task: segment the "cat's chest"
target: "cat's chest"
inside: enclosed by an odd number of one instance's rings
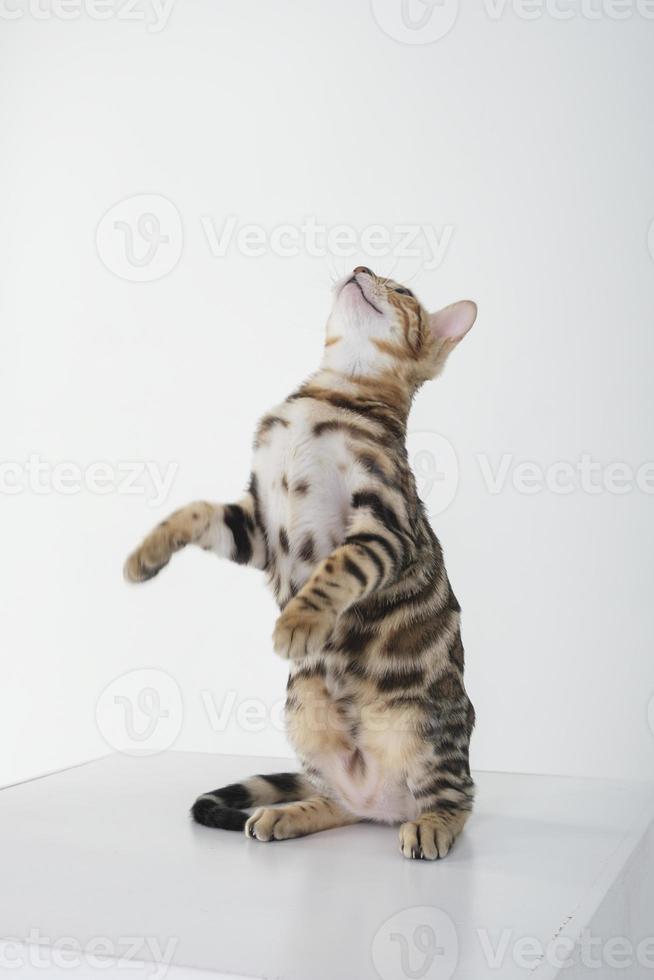
[[[281,420],[271,424],[254,452],[253,469],[256,478],[260,512],[277,570],[282,580],[293,578],[294,587],[300,586],[318,561],[325,557],[342,542],[346,532],[351,494],[349,483],[351,463],[344,439],[316,435],[316,421],[302,403],[284,406],[284,411],[272,416]]]

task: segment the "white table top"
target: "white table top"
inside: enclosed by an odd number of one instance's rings
[[[118,755],[3,790],[0,800],[0,936],[14,945],[4,946],[6,960],[26,959],[21,976],[58,976],[56,958],[48,972],[35,966],[33,955],[20,954],[14,940],[41,944],[40,954],[67,938],[99,955],[139,960],[143,974],[162,980],[165,971],[158,960],[172,958],[168,978],[195,976],[190,967],[214,976],[230,975],[308,980],[404,980],[411,975],[436,980],[526,977],[527,971],[513,961],[516,940],[532,936],[546,944],[557,934],[574,936],[585,925],[643,837],[654,816],[654,787],[647,785],[522,775],[478,773],[478,806],[462,837],[445,862],[409,862],[399,855],[396,827],[357,825],[298,840],[263,844],[239,834],[198,827],[188,817],[189,804],[202,792],[255,773],[297,768],[290,761],[172,753],[139,759]],[[73,974],[74,951],[60,976],[96,976],[89,958]],[[507,943],[500,969],[492,967],[492,953],[504,936]],[[544,978],[556,975],[543,961],[533,975]],[[124,969],[115,976],[142,975]]]

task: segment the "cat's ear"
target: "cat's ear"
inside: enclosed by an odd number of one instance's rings
[[[454,303],[438,312],[429,315],[429,326],[433,337],[438,340],[445,340],[457,343],[467,334],[474,324],[477,316],[477,307],[475,303],[467,300]]]
[[[430,339],[429,376],[433,378],[441,371],[449,354],[470,330],[476,321],[477,315],[477,307],[475,303],[467,300],[454,303],[435,313],[429,314],[428,320]]]

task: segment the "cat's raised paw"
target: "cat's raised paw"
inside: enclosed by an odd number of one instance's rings
[[[328,610],[311,608],[300,595],[290,601],[277,620],[273,634],[273,644],[276,653],[284,659],[299,659],[322,651],[332,631],[334,624],[334,617]]]
[[[173,553],[165,535],[154,533],[146,539],[141,546],[128,557],[123,569],[124,577],[128,582],[137,583],[147,581],[155,576],[168,563]]]
[[[154,577],[170,560],[175,553],[189,544],[199,540],[210,524],[213,509],[211,505],[203,502],[197,502],[175,512],[157,526],[128,558],[124,566],[124,577],[128,582],[137,583],[146,581]]]

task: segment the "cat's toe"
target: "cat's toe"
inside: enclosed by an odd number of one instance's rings
[[[279,811],[272,808],[258,808],[248,819],[245,825],[245,835],[263,842],[268,842],[274,839],[273,834],[274,827],[279,815]]]

